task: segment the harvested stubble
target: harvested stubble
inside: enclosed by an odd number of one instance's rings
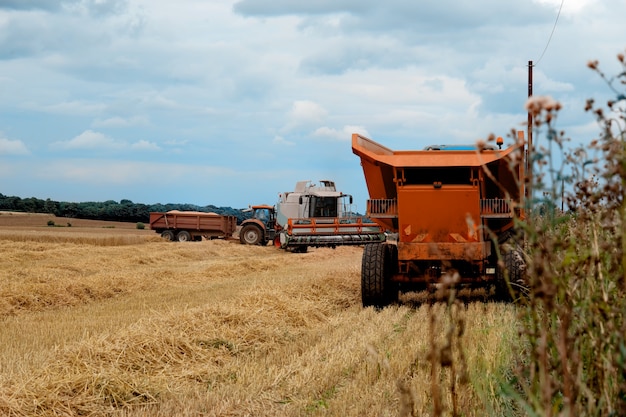
[[[120,247],[91,247],[75,244],[32,243],[31,249],[11,240],[19,248],[17,258],[39,257],[43,270],[61,266],[72,272],[64,278],[96,290],[116,282],[121,291],[103,298],[84,299],[62,306],[54,302],[12,310],[3,320],[14,330],[36,318],[50,328],[30,354],[21,357],[19,341],[1,355],[11,361],[0,380],[0,413],[15,416],[38,415],[217,416],[240,415],[273,416],[329,415],[338,416],[374,416],[397,415],[401,412],[427,413],[432,411],[429,356],[432,349],[429,338],[430,314],[437,318],[434,345],[442,346],[447,321],[445,304],[391,307],[382,311],[360,308],[359,280],[361,248],[315,249],[306,254],[289,254],[271,247],[252,247],[224,241],[181,243],[152,242]],[[465,356],[470,372],[487,391],[511,359],[505,346],[514,335],[514,313],[510,306],[469,302],[462,310],[466,317]],[[457,389],[464,415],[482,415],[491,407],[498,412],[498,401],[490,397],[485,405],[480,393],[467,384]],[[446,385],[451,373],[445,368],[438,376],[440,384]],[[21,280],[38,273],[30,269]],[[10,277],[2,276],[3,288]],[[68,283],[58,286],[63,293]],[[26,285],[20,291],[30,292]]]

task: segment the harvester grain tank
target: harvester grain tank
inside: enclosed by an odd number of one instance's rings
[[[352,151],[360,158],[370,198],[367,202],[366,215],[394,237],[382,243],[373,243],[365,246],[362,260],[361,283],[363,305],[382,307],[398,300],[399,292],[423,289],[448,277],[458,285],[495,286],[497,296],[504,299],[512,298],[511,286],[521,280],[525,266],[520,248],[514,244],[515,219],[524,217],[522,204],[523,190],[523,132],[518,132],[518,143],[506,149],[471,146],[431,146],[423,150],[395,151],[358,134],[352,134]],[[498,251],[503,252],[504,268],[498,262]]]

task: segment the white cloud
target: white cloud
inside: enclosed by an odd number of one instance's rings
[[[130,148],[134,150],[145,151],[158,151],[162,149],[155,143],[144,140],[140,140],[140,141],[134,143],[130,145]]]
[[[149,124],[149,119],[145,116],[137,116],[125,118],[118,116],[102,119],[97,119],[93,122],[92,126],[98,128],[122,128],[134,126],[145,126]]]
[[[40,110],[55,114],[76,116],[77,115],[95,115],[100,113],[105,109],[105,105],[101,103],[88,102],[86,101],[74,100],[76,101],[70,101],[41,106]]]
[[[69,181],[75,184],[81,184],[85,186],[98,185],[119,185],[123,184],[154,185],[154,178],[160,178],[159,187],[166,185],[179,185],[178,180],[190,176],[207,180],[209,178],[218,178],[233,174],[230,169],[217,166],[194,166],[182,164],[157,163],[133,161],[70,159],[72,160],[59,160],[35,169],[34,175],[42,176],[59,181]]]
[[[273,137],[272,143],[274,144],[282,146],[294,146],[295,144],[296,143],[286,140],[284,137],[277,135]]]
[[[125,147],[125,143],[116,141],[102,133],[90,130],[86,130],[79,135],[67,141],[54,142],[51,147],[59,147],[70,150],[85,149],[83,150],[104,149],[110,150],[117,149],[121,149]]]
[[[0,155],[27,155],[31,153],[26,146],[22,141],[18,140],[11,140],[1,137],[0,138]]]
[[[58,148],[76,151],[77,150],[93,150],[116,151],[130,150],[145,151],[161,151],[160,146],[154,142],[145,140],[141,140],[131,143],[116,140],[100,132],[90,130],[86,130],[79,135],[67,141],[60,141],[52,144],[51,148]]]
[[[290,121],[282,128],[282,132],[288,132],[297,128],[304,128],[318,124],[320,124],[327,118],[328,113],[320,104],[307,100],[298,100],[293,103],[288,116]]]
[[[369,136],[368,130],[361,126],[351,126],[347,125],[340,129],[336,129],[328,127],[321,127],[315,130],[313,134],[314,137],[326,138],[339,141],[350,141],[353,133],[357,133],[365,136]]]
[[[561,12],[565,15],[570,15],[577,14],[594,5],[598,0],[570,0],[566,1],[562,0],[533,0],[537,3],[542,4],[547,4],[552,6],[557,11],[561,7]]]

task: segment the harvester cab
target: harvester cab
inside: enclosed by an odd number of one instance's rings
[[[441,283],[444,277],[451,277],[458,285],[495,286],[497,297],[508,299],[512,297],[511,286],[521,279],[525,265],[520,250],[510,238],[515,235],[515,219],[524,217],[522,200],[524,193],[523,132],[518,132],[518,144],[505,149],[490,147],[437,145],[414,151],[395,151],[357,134],[352,135],[352,151],[360,158],[370,198],[367,202],[366,215],[394,237],[384,242],[365,245],[363,256],[361,276],[362,301],[364,306],[384,306],[398,300],[399,292],[423,289],[433,284]],[[504,269],[498,261],[498,252],[503,252]]]

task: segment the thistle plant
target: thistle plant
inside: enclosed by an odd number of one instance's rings
[[[539,139],[531,158],[533,177],[530,215],[525,223],[529,295],[521,310],[522,321],[520,359],[512,392],[527,416],[611,416],[626,415],[626,283],[624,275],[626,268],[626,201],[624,197],[626,181],[626,96],[622,90],[626,89],[626,63],[623,54],[618,54],[621,71],[616,77],[609,78],[600,70],[597,60],[587,65],[604,80],[615,96],[604,108],[588,99],[585,110],[592,114],[599,126],[599,135],[587,144],[571,148],[565,133],[556,129],[560,104],[550,98],[540,97],[529,99],[526,107],[533,117],[533,136]]]

